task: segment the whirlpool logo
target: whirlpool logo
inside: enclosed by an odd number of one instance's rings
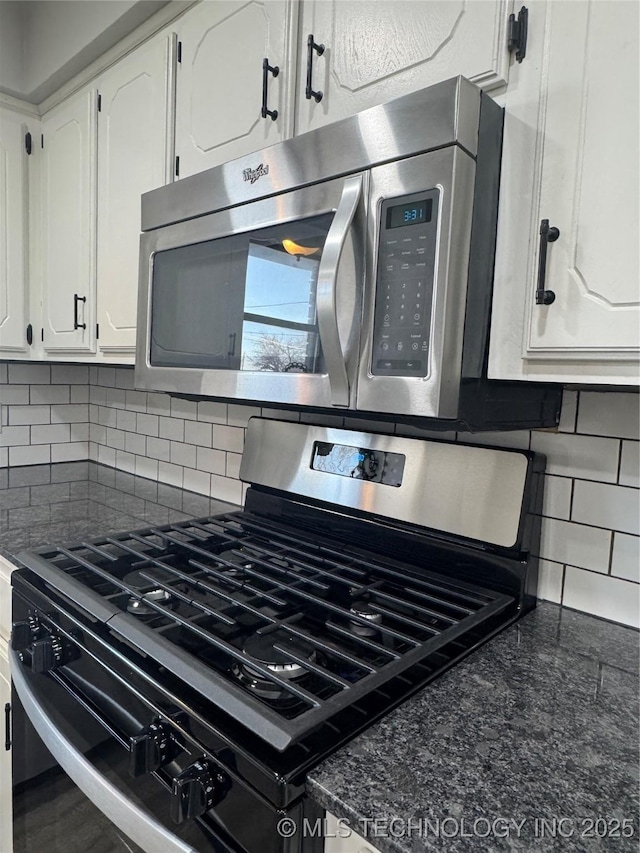
[[[261,177],[269,174],[269,165],[260,164],[257,168],[253,169],[249,168],[243,170],[243,177],[244,181],[249,181],[252,185]]]

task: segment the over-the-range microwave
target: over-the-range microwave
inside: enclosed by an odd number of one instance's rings
[[[142,198],[142,225],[135,384],[136,388],[265,404],[432,420],[433,427],[481,430],[556,426],[562,393],[558,386],[487,379],[487,364],[504,110],[472,84],[460,76],[145,194]]]

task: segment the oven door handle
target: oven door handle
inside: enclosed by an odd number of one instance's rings
[[[192,847],[173,834],[146,812],[138,807],[100,773],[91,764],[75,747],[62,731],[55,726],[26,679],[20,659],[14,651],[10,651],[12,679],[17,693],[27,714],[40,738],[60,765],[77,786],[112,823],[147,853],[197,853]]]
[[[317,294],[317,310],[319,337],[329,380],[332,405],[338,407],[349,407],[350,388],[345,357],[339,335],[337,308],[337,284],[340,259],[362,194],[363,175],[356,175],[345,180],[340,201],[325,241],[318,273]]]

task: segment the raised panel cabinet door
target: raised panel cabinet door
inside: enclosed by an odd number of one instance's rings
[[[462,0],[434,0],[427,2],[412,0],[316,0],[303,3],[300,30],[296,108],[296,134],[354,114],[359,111],[458,75],[463,75],[485,89],[493,89],[507,83],[510,59],[507,47],[507,23],[513,4],[510,0],[484,0],[477,2]],[[325,46],[321,56],[314,49],[312,59],[312,90],[323,94],[321,101],[305,97],[308,61],[307,37],[313,35],[316,43]]]
[[[166,183],[172,138],[169,120],[172,73],[171,63],[175,60],[174,39],[163,36],[141,47],[109,71],[99,83],[100,109],[98,116],[98,200],[97,291],[98,345],[101,351],[113,354],[133,354],[135,348],[141,203],[141,194]]]
[[[178,177],[184,177],[278,142],[292,134],[295,66],[290,53],[295,43],[297,5],[291,0],[204,0],[184,15],[177,25],[180,53],[176,91],[176,152]],[[263,59],[273,68],[279,68],[277,76],[267,70],[267,110],[278,113],[275,121],[271,115],[262,116]]]
[[[2,738],[0,742],[0,853],[12,853],[13,849],[12,826],[12,778],[11,751],[6,749],[5,712],[6,705],[11,703],[11,689],[10,674],[6,642],[0,639],[0,709],[2,724]]]
[[[26,117],[7,109],[0,109],[0,352],[14,358],[24,356],[28,350],[26,336],[28,297],[26,273],[26,207],[27,177],[25,139],[27,128]]]
[[[603,363],[624,362],[637,362],[640,351],[639,192],[640,65],[636,39],[640,22],[640,5],[628,2],[583,0],[579,2],[549,2],[547,9],[545,53],[548,57],[547,88],[543,98],[540,200],[537,222],[545,218],[560,231],[559,239],[548,246],[545,287],[556,295],[552,305],[538,305],[530,298],[526,357]],[[538,271],[537,257],[532,262],[534,278]]]
[[[43,348],[48,353],[89,353],[95,351],[96,143],[96,122],[97,106],[96,93],[93,89],[74,96],[44,116],[42,124],[42,230]]]

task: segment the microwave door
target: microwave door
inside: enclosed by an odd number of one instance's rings
[[[240,400],[325,407],[349,405],[355,376],[361,303],[360,285],[363,250],[362,176],[320,184],[142,234],[136,386],[145,389]]]

